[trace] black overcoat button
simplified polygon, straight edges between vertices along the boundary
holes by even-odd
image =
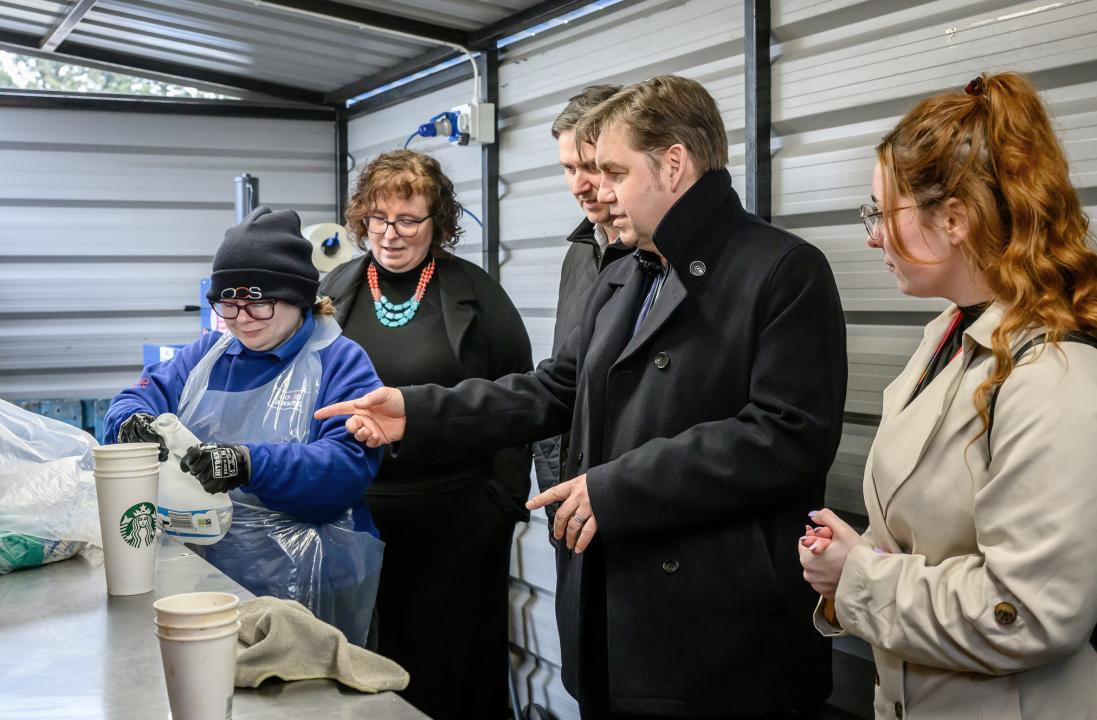
[[[664,369],[670,365],[670,356],[664,352],[658,352],[654,358],[654,365],[659,369]]]
[[[680,566],[678,561],[674,560],[668,560],[663,563],[662,566],[664,573],[671,575],[675,574],[679,569]]]

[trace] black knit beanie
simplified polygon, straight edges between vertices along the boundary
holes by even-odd
[[[313,245],[301,235],[300,219],[296,212],[288,210],[273,212],[268,206],[259,206],[239,224],[228,229],[214,259],[208,300],[213,303],[223,300],[255,300],[278,299],[302,308],[314,305],[319,282],[319,274],[311,259]]]

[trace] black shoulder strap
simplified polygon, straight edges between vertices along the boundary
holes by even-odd
[[[1025,343],[1014,353],[1013,359],[1015,366],[1027,352],[1035,346],[1045,343],[1047,337],[1046,333],[1032,338]],[[1097,337],[1071,331],[1062,336],[1061,341],[1076,342],[1088,345],[1097,349]],[[988,453],[990,445],[990,435],[994,419],[994,412],[998,395],[1002,384],[998,384],[993,390],[988,407],[989,418],[987,431]]]

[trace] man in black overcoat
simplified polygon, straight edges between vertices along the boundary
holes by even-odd
[[[846,380],[845,326],[833,275],[821,251],[745,211],[730,183],[725,129],[714,99],[695,80],[662,75],[626,88],[587,114],[576,130],[578,142],[596,141],[596,162],[603,175],[598,200],[609,205],[623,239],[641,250],[605,269],[597,280],[578,326],[558,352],[532,372],[491,380],[468,380],[451,389],[434,386],[379,389],[359,400],[326,408],[317,415],[351,414],[347,428],[368,445],[401,442],[406,450],[444,455],[448,448],[512,446],[571,429],[566,481],[530,500],[530,508],[561,502],[554,519],[558,576],[557,609],[565,687],[578,698],[584,718],[811,717],[830,692],[830,646],[811,626],[815,597],[802,580],[796,546],[807,512],[822,505],[827,473],[840,439]]]

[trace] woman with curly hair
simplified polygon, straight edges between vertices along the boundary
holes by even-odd
[[[1089,244],[1088,222],[1070,180],[1067,161],[1039,95],[1023,76],[1007,73],[977,77],[965,90],[932,97],[918,104],[877,147],[872,204],[861,207],[870,247],[882,250],[884,262],[906,295],[947,298],[953,304],[926,327],[922,343],[900,376],[884,391],[881,423],[866,464],[863,489],[871,527],[862,537],[828,510],[811,513],[816,524],[799,543],[805,577],[823,597],[815,623],[824,634],[852,633],[872,644],[877,671],[876,718],[1097,719],[1097,654],[1088,642],[1097,620],[1097,534],[1091,530],[1097,507],[1097,257]]]
[[[378,650],[407,668],[412,679],[403,696],[433,718],[502,718],[506,711],[507,627],[509,552],[515,521],[529,517],[523,507],[529,491],[530,452],[524,446],[487,455],[468,453],[409,456],[390,448],[368,493],[368,504],[386,547],[378,598]],[[407,149],[379,155],[361,171],[346,214],[349,230],[366,254],[331,271],[320,290],[334,300],[344,335],[365,347],[380,377],[392,385],[433,384],[452,386],[467,378],[495,378],[532,369],[530,342],[519,314],[501,287],[477,266],[451,254],[463,230],[458,224],[462,211],[452,184],[434,158]]]

